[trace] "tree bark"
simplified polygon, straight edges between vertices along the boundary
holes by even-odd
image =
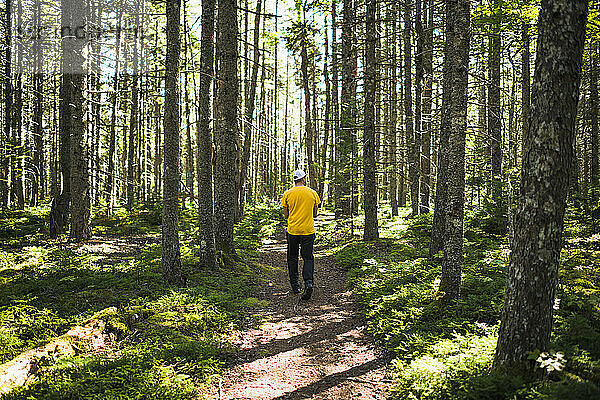
[[[452,77],[453,69],[449,58],[452,51],[451,45],[454,42],[455,28],[453,15],[455,8],[454,2],[447,0],[445,4],[446,8],[443,75],[442,109],[439,136],[437,171],[435,201],[429,256],[431,258],[443,249],[444,244],[446,225],[446,217],[448,201],[448,175],[449,153],[449,138],[451,127],[451,115],[450,110],[452,103],[453,78]]]
[[[501,10],[501,0],[494,0],[492,15],[493,15],[492,31],[489,40],[489,59],[488,82],[488,129],[490,141],[491,165],[492,200],[493,208],[492,212],[497,222],[499,231],[503,231],[506,227],[502,202],[502,119],[501,96],[501,49],[500,22],[502,17]]]
[[[311,187],[317,189],[317,184],[314,157],[314,146],[315,132],[313,122],[314,120],[311,114],[312,109],[311,104],[311,96],[308,65],[308,26],[303,23],[303,28],[300,39],[301,51],[301,67],[302,83],[304,95],[305,109],[305,134],[308,169],[307,173],[309,182]]]
[[[198,115],[197,142],[198,151],[197,160],[198,194],[199,205],[198,216],[201,252],[201,264],[209,268],[215,268],[217,264],[216,257],[214,227],[213,180],[213,159],[212,132],[210,128],[210,99],[212,80],[214,69],[214,38],[215,0],[203,0],[202,5],[202,15],[201,62]]]
[[[258,72],[260,61],[260,50],[259,46],[260,30],[260,20],[262,8],[262,1],[258,0],[255,16],[254,31],[253,61],[251,73],[250,83],[246,90],[245,107],[245,120],[243,121],[244,133],[244,140],[242,152],[242,157],[237,181],[238,185],[237,189],[239,198],[238,203],[238,210],[239,220],[243,216],[243,212],[245,201],[245,187],[249,164],[253,123],[253,118],[255,107],[255,102]]]
[[[339,185],[339,204],[336,204],[336,218],[351,216],[353,203],[352,188],[354,177],[354,171],[352,157],[354,146],[354,134],[356,119],[356,67],[355,44],[355,4],[353,0],[344,0],[343,5],[342,44],[341,70],[342,76],[341,99],[341,112],[340,127],[336,145],[338,152],[336,178],[336,185]]]
[[[397,21],[398,11],[396,3],[391,5],[390,19],[391,27],[391,41],[390,84],[390,103],[389,140],[390,162],[389,173],[389,193],[392,216],[398,216],[398,190],[397,167],[397,146],[398,142],[397,137],[397,72]]]
[[[528,376],[537,375],[536,362],[528,359],[531,351],[549,351],[553,308],[558,280],[558,271],[569,177],[573,165],[575,125],[588,6],[587,0],[542,0],[538,24],[539,34],[537,46],[536,66],[533,83],[530,135],[526,137],[522,168],[521,195],[518,210],[515,219],[515,239],[513,243],[500,330],[493,368],[500,371]]]
[[[83,72],[84,64],[84,58],[81,53],[84,46],[84,41],[76,36],[67,39],[63,38],[63,48],[68,47],[62,54],[71,63],[64,65],[66,78],[62,83],[70,86],[69,104],[65,106],[70,108],[69,118],[70,148],[70,189],[71,211],[70,237],[77,242],[85,240],[91,236],[90,221],[90,208],[89,175],[87,151],[84,134],[85,128],[83,119],[84,101],[84,76]],[[72,0],[62,0],[66,3],[61,12],[70,12],[70,19],[67,25],[75,31],[75,27],[85,26],[85,4]]]
[[[138,41],[137,34],[134,38],[133,57],[133,74],[131,77],[132,81],[130,118],[129,135],[128,160],[127,165],[127,174],[126,193],[127,201],[126,206],[127,210],[132,210],[134,203],[134,173],[136,161],[135,160],[135,151],[139,116],[138,112],[139,104],[139,83],[138,66],[139,62],[138,57]],[[139,10],[136,10],[136,27],[139,26]]]
[[[450,64],[449,71],[451,78],[451,99],[449,107],[450,128],[448,137],[447,196],[447,204],[445,218],[445,237],[443,249],[444,255],[442,262],[442,274],[439,291],[444,293],[445,302],[456,301],[460,296],[461,275],[463,260],[465,165],[465,154],[468,98],[467,100],[470,36],[470,0],[447,0],[447,12],[446,17],[453,19],[452,25],[454,30],[452,37],[452,41],[444,58],[445,62]]]
[[[430,212],[431,163],[431,140],[432,118],[433,84],[433,56],[434,4],[432,0],[426,0],[423,18],[426,23],[426,29],[424,35],[424,52],[423,57],[424,81],[424,88],[422,112],[422,144],[420,176],[421,180],[420,189],[421,196],[420,209],[421,214]]]
[[[598,152],[598,106],[598,44],[593,44],[590,50],[590,93],[589,97],[591,134],[590,138],[591,152],[590,179],[591,185],[597,188],[600,183],[599,163]]]
[[[522,29],[523,52],[522,55],[522,97],[521,101],[522,103],[522,126],[521,151],[524,151],[524,143],[529,132],[530,120],[530,108],[531,100],[530,93],[531,89],[530,80],[530,45],[529,24],[523,22]]]
[[[238,87],[237,64],[237,37],[238,33],[237,14],[237,0],[221,0],[218,4],[218,16],[217,29],[218,33],[217,46],[217,72],[216,79],[218,83],[216,99],[216,111],[215,128],[216,144],[215,177],[215,242],[217,252],[234,255],[233,233],[236,201],[235,177],[237,152],[236,147],[238,133],[237,128],[237,109]]]
[[[412,212],[413,217],[419,214],[419,173],[417,163],[419,156],[419,150],[417,147],[419,142],[415,137],[413,105],[412,104],[412,53],[411,34],[412,30],[411,3],[406,0],[404,11],[404,99],[405,121],[405,128],[408,168],[408,173]]]
[[[5,7],[5,49],[4,72],[4,119],[2,147],[0,157],[0,200],[2,208],[8,208],[9,186],[8,187],[9,172],[9,153],[8,144],[11,137],[12,113],[12,96],[11,65],[12,61],[11,56],[11,50],[12,46],[11,42],[12,34],[12,0],[6,0]]]
[[[164,280],[171,284],[184,285],[185,279],[181,266],[181,261],[179,241],[179,197],[180,175],[179,163],[180,137],[179,132],[180,122],[179,99],[179,62],[181,42],[180,35],[180,14],[181,0],[166,0],[167,36],[167,42],[165,68],[164,137],[164,172],[163,195],[162,232],[162,267]]]
[[[368,241],[376,240],[379,238],[377,213],[377,189],[375,155],[375,136],[376,132],[375,123],[376,74],[377,65],[376,58],[377,33],[376,30],[376,0],[367,0],[366,5],[366,31],[365,70],[364,89],[365,93],[364,114],[364,138],[363,161],[363,176],[364,198],[365,219],[363,240]]]
[[[415,164],[417,173],[414,177],[418,183],[412,183],[417,189],[417,195],[418,215],[427,212],[421,204],[422,196],[420,184],[421,182],[421,166],[422,156],[421,152],[422,148],[422,136],[423,132],[422,119],[422,102],[423,80],[424,75],[423,66],[424,36],[422,20],[422,0],[415,0],[415,31],[417,38],[417,43],[415,57],[415,84],[414,135],[414,144],[413,149],[414,153],[413,160]]]

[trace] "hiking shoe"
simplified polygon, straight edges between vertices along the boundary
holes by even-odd
[[[301,290],[299,286],[294,286],[293,288],[292,286],[291,292],[294,294],[298,294],[302,291]]]
[[[311,298],[313,290],[313,284],[311,283],[307,283],[303,294],[302,296],[302,300],[308,300]]]

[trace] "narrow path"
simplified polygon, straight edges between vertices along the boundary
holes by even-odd
[[[273,267],[274,273],[258,292],[259,299],[267,301],[269,305],[259,312],[262,323],[256,328],[241,332],[234,340],[241,350],[233,355],[219,388],[213,388],[209,398],[224,400],[251,400],[316,399],[387,399],[390,387],[387,366],[389,359],[374,347],[372,338],[367,334],[364,323],[354,305],[351,291],[347,290],[345,272],[336,265],[333,257],[316,243],[315,250],[315,289],[311,301],[299,301],[299,295],[291,294],[287,277],[285,232],[281,226],[275,235],[263,243],[259,262]],[[317,225],[322,224],[333,217],[326,215],[318,220]]]

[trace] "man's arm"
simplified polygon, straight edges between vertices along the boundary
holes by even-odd
[[[284,216],[287,220],[289,216],[289,211],[288,207],[283,207],[283,210]]]
[[[315,205],[313,211],[313,218],[316,218],[317,216],[318,209],[318,205]]]

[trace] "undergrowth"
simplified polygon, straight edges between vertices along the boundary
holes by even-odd
[[[156,234],[160,232],[160,215],[156,204],[127,213],[119,210],[109,217],[99,215],[94,218],[94,233],[126,242],[129,235],[143,235],[149,239],[138,252],[112,254],[110,241],[100,244],[102,251],[88,251],[87,245],[77,247],[63,242],[48,241],[43,229],[44,213],[38,209],[10,214],[0,222],[0,234],[14,245],[18,242],[12,235],[34,235],[38,244],[3,250],[0,254],[0,364],[8,361],[27,349],[37,347],[64,333],[72,326],[84,323],[92,318],[104,321],[105,331],[112,339],[110,348],[98,354],[59,355],[43,364],[31,382],[4,395],[1,399],[60,399],[71,398],[94,399],[124,399],[141,398],[184,399],[195,398],[199,386],[211,380],[221,372],[226,353],[230,350],[226,337],[240,323],[246,309],[254,307],[258,302],[252,295],[255,285],[261,283],[255,278],[267,274],[253,259],[261,238],[272,230],[280,218],[278,210],[268,207],[248,208],[245,219],[236,227],[236,245],[242,262],[232,263],[210,272],[198,266],[196,214],[191,207],[183,210],[181,223],[182,265],[188,279],[188,286],[183,288],[165,285],[161,273],[161,251]]]
[[[551,372],[541,381],[527,382],[515,377],[490,373],[496,344],[509,256],[507,237],[491,233],[474,212],[468,215],[466,222],[464,248],[465,253],[460,302],[451,306],[442,306],[438,289],[441,272],[439,260],[427,261],[432,216],[428,214],[407,220],[408,210],[403,210],[400,217],[390,217],[380,222],[382,239],[375,243],[351,242],[337,249],[336,258],[348,271],[351,286],[367,320],[369,330],[382,345],[396,357],[392,364],[394,372],[394,398],[403,399],[599,399],[600,364],[600,239],[597,235],[581,238],[580,233],[588,231],[575,223],[567,223],[567,243],[562,254],[559,291],[555,314],[553,349],[564,354],[564,370]]]

